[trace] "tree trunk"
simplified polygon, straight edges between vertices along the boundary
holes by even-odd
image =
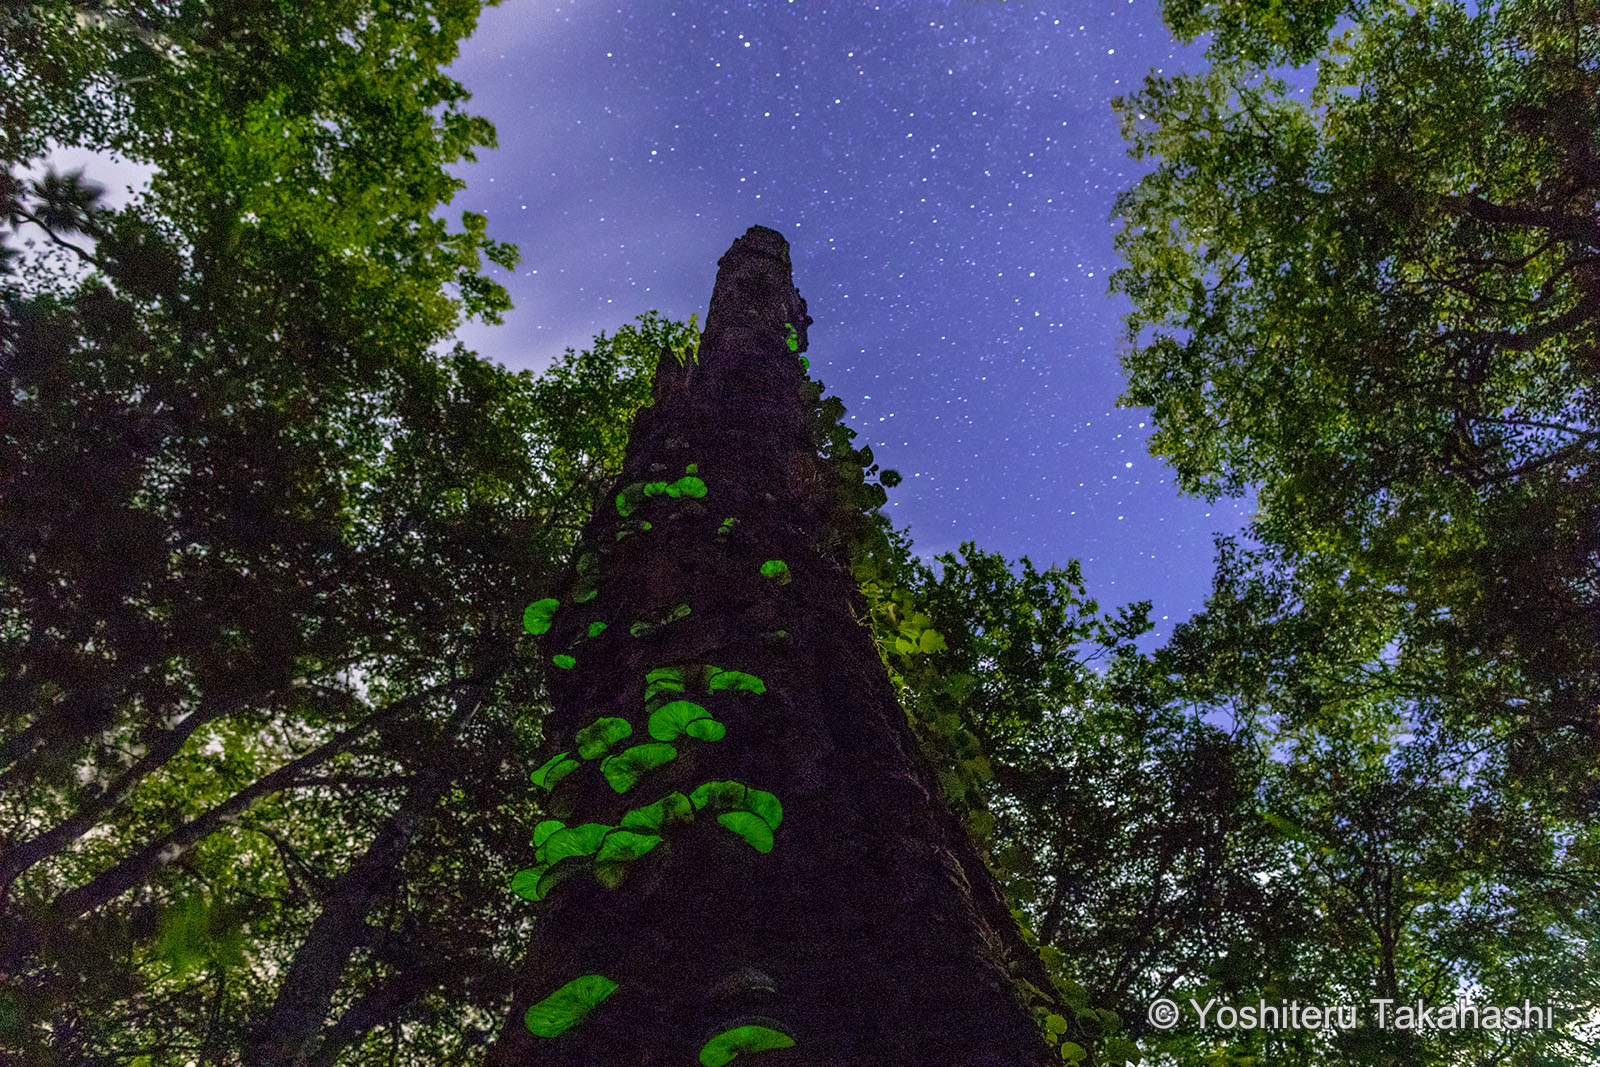
[[[1014,973],[1045,983],[989,872],[943,800],[933,769],[920,752],[861,617],[866,607],[827,535],[839,500],[832,472],[818,457],[812,408],[798,360],[811,319],[792,282],[787,243],[775,231],[755,226],[722,257],[698,360],[682,365],[665,355],[657,371],[654,404],[635,418],[624,469],[622,503],[595,513],[544,648],[576,665],[552,670],[550,735],[579,765],[553,786],[549,809],[569,824],[621,825],[624,814],[676,793],[690,799],[688,819],[629,837],[612,830],[594,855],[559,859],[545,879],[550,889],[508,1021],[489,1059],[491,1067],[726,1063],[704,1048],[713,1038],[746,1025],[786,1036],[794,1045],[760,1054],[762,1066],[1029,1067],[1054,1062],[1019,995]],[[628,782],[628,763],[672,733],[671,714],[696,715],[697,704],[726,730],[671,737],[672,757]],[[576,1023],[547,996],[589,974],[616,988]],[[574,734],[601,717],[625,718],[632,730],[604,756],[580,754]],[[646,697],[647,671],[679,669],[685,690]],[[764,692],[723,688],[714,667],[760,678]],[[540,1001],[539,1030],[565,1029],[551,1037],[532,1033],[523,1013]],[[731,780],[749,788],[707,794],[699,785]],[[782,806],[780,816],[755,792],[771,793]]]

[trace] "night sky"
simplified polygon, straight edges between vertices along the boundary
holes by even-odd
[[[486,212],[491,235],[519,244],[525,261],[514,274],[494,271],[516,302],[503,327],[469,327],[461,337],[488,359],[539,371],[568,346],[580,349],[650,308],[676,319],[705,316],[719,255],[753,223],[775,227],[791,242],[796,284],[809,303],[811,372],[844,401],[859,441],[906,479],[890,496],[889,512],[924,555],[955,549],[962,540],[1043,566],[1080,558],[1090,592],[1105,607],[1150,598],[1158,628],[1145,647],[1202,606],[1212,578],[1212,531],[1236,532],[1248,520],[1254,501],[1181,498],[1165,466],[1147,454],[1148,410],[1119,408],[1122,295],[1111,296],[1113,198],[1148,169],[1127,157],[1109,99],[1136,90],[1147,71],[1202,70],[1205,39],[1180,47],[1161,23],[1155,0],[1042,3],[904,2],[548,3],[512,0],[487,12],[450,73],[475,94],[468,109],[495,122],[501,146],[456,171],[469,184],[450,208]]]

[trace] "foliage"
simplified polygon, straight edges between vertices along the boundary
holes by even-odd
[[[1594,469],[1597,429],[1594,195],[1597,64],[1593,3],[1558,5],[1529,0],[1470,15],[1448,4],[1427,4],[1410,17],[1379,8],[1323,60],[1310,109],[1285,99],[1282,85],[1229,58],[1199,76],[1156,77],[1118,105],[1134,156],[1159,156],[1157,169],[1118,200],[1119,247],[1129,262],[1112,283],[1130,296],[1129,342],[1153,327],[1149,342],[1127,351],[1128,403],[1153,407],[1153,451],[1170,459],[1183,489],[1213,497],[1256,485],[1260,508],[1253,533],[1286,551],[1306,582],[1392,617],[1400,658],[1436,663],[1443,689],[1460,689],[1474,664],[1501,658],[1513,669],[1491,704],[1462,701],[1446,711],[1466,731],[1512,705],[1516,726],[1503,737],[1529,789],[1565,791],[1575,812],[1596,812],[1600,761],[1600,539]]]
[[[550,413],[542,431],[541,463],[551,483],[584,488],[580,513],[586,518],[596,501],[620,474],[629,426],[634,414],[652,401],[652,384],[656,363],[664,352],[683,362],[698,350],[699,331],[693,314],[687,323],[664,320],[652,309],[610,335],[599,333],[591,347],[578,353],[569,348],[534,384],[530,398],[538,410]]]
[[[0,864],[6,867],[0,1045],[27,1063],[208,1059],[388,1061],[401,1028],[415,1062],[460,1060],[499,1022],[527,921],[503,887],[527,847],[519,840],[533,810],[516,781],[539,742],[542,666],[513,644],[531,590],[554,580],[606,468],[569,463],[572,448],[617,432],[606,414],[626,407],[654,365],[627,362],[612,338],[551,371],[570,378],[575,365],[618,385],[602,405],[568,404],[560,384],[506,372],[461,349],[434,355],[465,315],[497,321],[505,293],[478,272],[481,255],[509,269],[517,256],[469,212],[456,232],[436,215],[460,183],[443,169],[494,140],[490,125],[459,110],[465,91],[440,73],[482,5],[402,1],[315,7],[10,5],[0,19],[1,153],[13,173],[50,142],[107,151],[157,168],[151,190],[120,212],[103,209],[88,178],[52,174],[27,187],[8,173],[0,186],[5,218],[46,228],[38,251],[10,252],[0,287],[0,525],[0,776]]]
[[[1600,976],[1580,946],[1593,943],[1600,752],[1595,451],[1593,226],[1596,63],[1593,5],[1530,1],[1467,14],[1456,4],[1164,4],[1179,36],[1215,30],[1207,72],[1147,80],[1141,92],[1116,102],[1133,155],[1156,157],[1156,169],[1118,200],[1125,267],[1112,280],[1130,299],[1127,403],[1153,407],[1153,451],[1169,459],[1184,490],[1213,497],[1256,487],[1255,549],[1220,540],[1216,587],[1205,612],[1182,626],[1152,664],[1169,697],[1233,724],[1235,774],[1255,803],[1234,806],[1240,857],[1221,868],[1255,873],[1269,910],[1243,913],[1226,958],[1175,978],[1172,990],[1245,1002],[1364,1003],[1376,996],[1449,1003],[1462,990],[1476,1003],[1559,1002],[1557,1031],[1513,1034],[1477,1030],[1222,1034],[1186,1028],[1152,1040],[1177,1056],[1306,1063],[1431,1062],[1581,1063],[1593,1054],[1571,1027],[1595,1010]],[[1309,108],[1295,103],[1259,67],[1314,57],[1338,14],[1355,16],[1356,26],[1326,50]]]

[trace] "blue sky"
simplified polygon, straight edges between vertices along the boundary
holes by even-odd
[[[1137,89],[1148,71],[1203,70],[1203,41],[1180,47],[1163,26],[1154,0],[1084,3],[956,2],[536,3],[511,1],[487,11],[450,73],[475,94],[469,109],[495,122],[501,147],[456,170],[468,184],[450,209],[486,212],[492,236],[518,243],[526,261],[513,273],[496,272],[517,305],[502,327],[469,326],[461,337],[482,354],[514,368],[542,369],[567,346],[579,348],[652,308],[671,318],[704,317],[719,255],[752,223],[775,227],[791,242],[797,284],[811,307],[811,372],[844,401],[861,442],[906,479],[891,495],[890,513],[925,554],[953,550],[963,540],[1041,565],[1081,559],[1090,592],[1105,606],[1150,598],[1159,638],[1203,604],[1212,573],[1212,531],[1237,532],[1248,519],[1254,501],[1182,499],[1163,465],[1147,455],[1148,411],[1119,407],[1122,297],[1110,295],[1114,197],[1145,171],[1126,155],[1109,100]]]

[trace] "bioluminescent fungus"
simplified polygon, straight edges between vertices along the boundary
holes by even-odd
[[[693,821],[693,806],[687,797],[680,792],[673,792],[651,804],[631,810],[623,815],[620,821],[621,827],[658,833],[664,826],[677,823],[689,823]]]
[[[707,688],[712,691],[725,690],[760,694],[766,692],[765,684],[760,678],[740,671],[707,666]]]
[[[694,808],[720,812],[718,822],[740,836],[760,852],[770,851],[773,843],[772,833],[782,822],[782,805],[772,793],[749,787],[736,781],[715,781],[702,784],[689,795]]]
[[[615,791],[620,794],[628,791],[643,774],[676,758],[678,752],[671,744],[657,743],[637,745],[605,758],[601,763],[601,772]]]
[[[615,992],[619,984],[602,975],[593,974],[580,977],[562,986],[528,1009],[524,1018],[527,1029],[537,1037],[554,1037],[583,1021],[594,1008]]]
[[[794,1039],[781,1031],[761,1025],[742,1025],[720,1033],[707,1042],[700,1052],[699,1061],[702,1067],[723,1067],[740,1055],[791,1047],[795,1045]]]
[[[608,753],[614,745],[632,734],[632,726],[627,720],[617,717],[603,717],[576,732],[575,739],[579,756],[586,760],[595,759]]]
[[[648,726],[649,735],[658,741],[672,741],[684,734],[702,740],[710,741],[721,740],[725,733],[724,728],[703,705],[685,700],[676,700],[663,705],[651,713]]]
[[[565,859],[593,855],[608,832],[614,828],[604,823],[586,823],[577,826],[565,827],[552,834],[536,852],[536,858],[545,863],[553,865]]]
[[[548,760],[531,773],[530,780],[534,785],[549,790],[568,774],[577,769],[580,764],[565,751]]]
[[[540,635],[549,631],[559,604],[555,598],[546,598],[532,602],[526,609],[523,618],[524,629],[530,634]]]

